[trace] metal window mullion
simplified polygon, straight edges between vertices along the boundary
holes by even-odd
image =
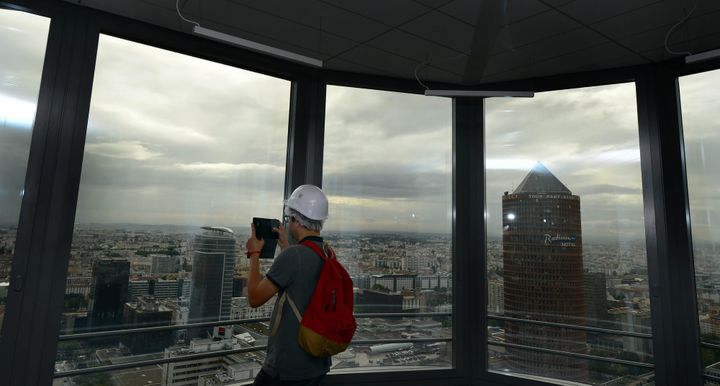
[[[323,158],[326,86],[318,74],[313,72],[307,75],[301,75],[292,82],[291,89],[289,127],[288,137],[285,191],[285,197],[288,197],[295,188],[303,184],[312,184],[322,187],[322,168]]]
[[[682,128],[677,79],[671,72],[662,66],[648,66],[639,74],[636,82],[645,220],[645,227],[648,261],[648,272],[651,301],[653,348],[656,367],[656,385],[702,385],[702,370],[699,343],[699,330],[695,290],[695,276],[690,233],[689,214]]]
[[[454,345],[453,361],[466,380],[467,385],[487,371],[487,321],[485,317],[486,303],[485,271],[486,267],[485,248],[485,224],[483,215],[485,208],[484,165],[484,100],[479,98],[454,98],[453,103],[453,255],[453,309],[455,314],[453,331]]]

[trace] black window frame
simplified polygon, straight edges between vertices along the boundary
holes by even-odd
[[[326,86],[335,85],[419,94],[425,91],[416,81],[309,68],[234,47],[62,1],[44,0],[0,1],[0,8],[14,9],[51,18],[51,22],[26,177],[26,193],[23,199],[0,351],[0,384],[49,384],[53,376],[59,326],[88,117],[98,39],[105,34],[225,64],[291,81],[285,195],[302,183],[322,184],[322,161]],[[687,66],[680,58],[661,63],[484,85],[481,89],[547,91],[630,82],[636,85],[648,266],[651,300],[656,385],[699,385],[703,383],[696,294],[678,82],[679,76],[720,69],[720,58]],[[484,100],[480,98],[454,98],[453,103],[453,295],[453,368],[441,370],[364,372],[330,375],[328,385],[364,384],[433,385],[459,384],[551,385],[546,383],[487,372],[487,329],[485,280],[475,280],[486,275],[486,244],[476,236],[485,234],[485,179],[484,150]],[[462,88],[456,85],[429,83],[432,88]]]

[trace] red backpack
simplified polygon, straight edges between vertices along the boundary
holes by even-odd
[[[356,323],[353,314],[353,284],[348,273],[338,261],[332,248],[325,244],[328,257],[316,243],[308,240],[301,243],[310,248],[325,261],[312,296],[304,314],[301,316],[295,304],[285,290],[278,303],[279,310],[271,334],[276,332],[282,317],[281,312],[286,297],[300,324],[298,335],[298,343],[309,354],[318,357],[329,357],[346,350],[351,341],[356,329]]]

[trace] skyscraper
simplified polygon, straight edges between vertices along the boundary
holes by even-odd
[[[117,259],[99,259],[93,263],[91,295],[89,305],[90,327],[94,330],[108,328],[122,324],[123,320],[123,309],[124,305],[128,300],[128,288],[130,264],[127,260]]]
[[[503,245],[504,305],[505,315],[509,317],[559,323],[583,325],[585,314],[580,205],[580,198],[575,195],[543,165],[539,161],[526,176],[514,192],[504,194],[502,198],[503,216]],[[505,322],[506,339],[508,343],[573,353],[586,353],[586,336],[584,331],[518,322]],[[513,348],[508,348],[510,368],[519,372],[579,381],[588,380],[587,362],[581,359]]]
[[[606,276],[604,272],[584,272],[584,284],[587,324],[596,327],[610,328],[608,321],[609,317],[608,313],[607,294]]]
[[[190,297],[190,303],[189,322],[213,321],[230,319],[233,284],[233,277],[236,255],[235,237],[233,231],[227,228],[217,227],[203,227],[203,232],[195,236],[192,275],[192,287]]]
[[[149,256],[152,258],[152,272],[156,274],[171,273],[177,273],[180,267],[179,256],[174,256],[159,254],[154,254]]]
[[[124,322],[127,328],[138,328],[170,325],[172,322],[173,311],[153,296],[143,295],[137,297],[135,302],[127,303],[124,306]],[[166,348],[172,345],[173,341],[173,331],[155,331],[157,332],[129,334],[123,337],[125,344],[134,355],[141,354],[161,352]]]

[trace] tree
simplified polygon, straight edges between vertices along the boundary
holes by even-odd
[[[84,295],[80,294],[66,294],[64,297],[64,309],[67,311],[71,310],[75,311],[87,308],[88,302]]]
[[[108,373],[97,373],[95,374],[91,374],[78,376],[74,379],[76,386],[108,386],[113,384],[111,377]]]

